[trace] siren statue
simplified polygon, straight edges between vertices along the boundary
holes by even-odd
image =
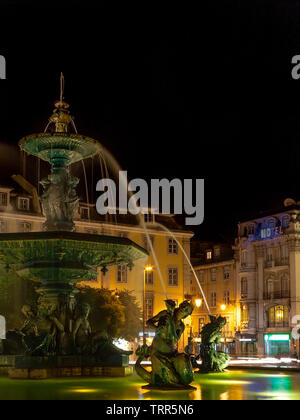
[[[210,323],[206,324],[203,328],[201,332],[201,342],[200,353],[197,359],[202,358],[202,365],[200,366],[199,373],[224,372],[224,369],[228,366],[230,359],[229,355],[215,350],[215,344],[218,344],[221,340],[221,329],[225,326],[226,322],[226,318],[221,316],[217,317],[210,315]]]
[[[179,353],[177,349],[177,344],[185,329],[183,320],[193,312],[193,304],[189,301],[183,301],[178,308],[173,300],[166,300],[166,309],[147,321],[147,326],[155,331],[155,336],[152,343],[149,347],[145,344],[137,349],[136,353],[138,357],[135,367],[137,373],[141,377],[149,384],[142,388],[154,389],[173,390],[184,389],[195,389],[189,385],[193,380],[193,371],[190,356],[185,353]],[[152,368],[151,372],[142,367],[141,362],[147,358],[151,358]]]

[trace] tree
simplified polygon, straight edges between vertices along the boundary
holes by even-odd
[[[120,332],[125,320],[124,308],[120,301],[112,291],[103,288],[99,289],[92,288],[88,286],[79,287],[80,292],[77,296],[77,302],[79,305],[84,302],[89,304],[91,307],[91,311],[89,319],[93,331],[101,331],[105,330],[112,339],[120,336]]]
[[[1,266],[0,271],[0,314],[6,318],[6,326],[7,330],[19,328],[23,325],[24,317],[21,310],[24,304],[31,305],[35,310],[38,296],[35,290],[36,285],[32,281],[23,279],[14,272]]]
[[[125,291],[118,292],[119,299],[124,308],[125,322],[121,328],[120,336],[128,341],[134,341],[135,338],[138,337],[139,333],[142,329],[142,312],[136,297],[134,296],[133,291],[123,290]]]

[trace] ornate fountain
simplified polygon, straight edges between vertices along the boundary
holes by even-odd
[[[70,164],[95,156],[100,151],[101,145],[96,140],[78,134],[67,103],[63,101],[62,76],[60,100],[55,103],[55,108],[44,133],[32,134],[21,139],[19,143],[20,149],[51,164],[51,172],[41,183],[44,189],[41,200],[46,219],[41,232],[0,234],[0,258],[3,263],[7,264],[20,276],[36,282],[39,295],[36,311],[29,307],[24,307],[22,311],[26,318],[24,326],[21,330],[8,332],[5,344],[6,352],[19,355],[15,360],[15,368],[11,372],[11,377],[43,377],[69,375],[74,369],[78,374],[86,374],[94,369],[101,375],[101,368],[128,367],[128,353],[114,347],[104,331],[92,334],[85,329],[89,311],[88,307],[76,308],[76,283],[96,279],[100,267],[104,275],[110,265],[125,264],[131,269],[134,261],[147,255],[145,250],[127,238],[86,234],[75,232],[74,216],[78,206],[78,198],[75,187],[80,180],[70,175]],[[79,347],[77,334],[81,334]]]

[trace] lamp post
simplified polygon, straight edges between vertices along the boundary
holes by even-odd
[[[153,268],[153,267],[149,265],[144,268],[144,272],[143,289],[143,342],[144,346],[146,344],[145,329],[145,297],[146,279],[146,273],[152,272]]]

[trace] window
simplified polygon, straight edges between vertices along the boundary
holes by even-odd
[[[290,218],[289,215],[284,215],[282,218],[282,226],[283,228],[287,228],[288,227]]]
[[[145,223],[154,223],[154,214],[150,213],[146,214],[144,214],[144,219]]]
[[[229,280],[230,278],[230,268],[229,266],[225,266],[223,270],[224,278],[225,280]]]
[[[214,250],[214,255],[215,257],[219,257],[220,255],[220,247],[215,247]]]
[[[80,215],[82,219],[89,219],[90,217],[90,209],[87,207],[80,207]]]
[[[224,303],[227,305],[229,305],[230,301],[230,291],[226,290],[225,292],[224,290]]]
[[[154,307],[153,309],[154,300],[153,296],[149,295],[146,295],[145,300],[145,319],[146,321],[153,317]]]
[[[28,211],[29,209],[29,198],[23,198],[19,197],[18,200],[18,208],[19,210],[23,210]]]
[[[247,295],[248,291],[248,282],[246,277],[242,277],[244,278],[241,278],[241,294],[243,295]]]
[[[0,233],[4,233],[7,232],[7,225],[6,221],[2,220],[0,220]]]
[[[96,234],[97,236],[98,232],[96,229],[91,228],[87,228],[86,227],[85,232],[91,234]]]
[[[212,292],[211,295],[211,307],[216,307],[216,292]]]
[[[244,323],[248,323],[249,319],[249,314],[247,304],[246,306],[245,304],[241,306],[241,322]]]
[[[143,235],[143,248],[144,248],[149,252],[151,252],[151,250],[149,242],[146,235]],[[151,242],[153,248],[154,246],[154,237],[153,235],[149,235],[149,236]]]
[[[27,222],[23,222],[21,223],[20,224],[20,232],[30,232],[31,230],[31,224]]]
[[[199,270],[196,272],[199,282],[202,283],[204,282],[204,272],[203,270]]]
[[[241,257],[241,261],[242,265],[246,265],[247,264],[247,260],[248,254],[247,250],[242,250]]]
[[[2,192],[0,192],[0,206],[7,206],[8,204],[8,193]]]
[[[212,251],[210,250],[206,252],[206,258],[207,260],[211,260],[212,258]]]
[[[127,274],[128,272],[127,265],[123,264],[124,265],[119,265],[117,268],[117,282],[120,283],[127,283]]]
[[[278,305],[269,309],[269,318],[268,316],[269,323],[269,327],[275,327],[288,326],[289,322],[289,315],[288,306]]]
[[[212,268],[211,271],[211,280],[212,282],[216,281],[216,275],[217,273],[216,268]]]
[[[205,319],[202,317],[198,319],[198,331],[201,332],[203,327],[204,327],[205,323]]]
[[[149,285],[153,285],[154,281],[153,283],[154,276],[153,275],[153,270],[151,271],[146,271],[145,269],[145,284]]]
[[[178,245],[175,239],[171,238],[169,238],[168,241],[168,254],[173,254],[177,255],[178,253]]]
[[[178,286],[178,269],[173,267],[168,269],[168,285],[171,286]]]

